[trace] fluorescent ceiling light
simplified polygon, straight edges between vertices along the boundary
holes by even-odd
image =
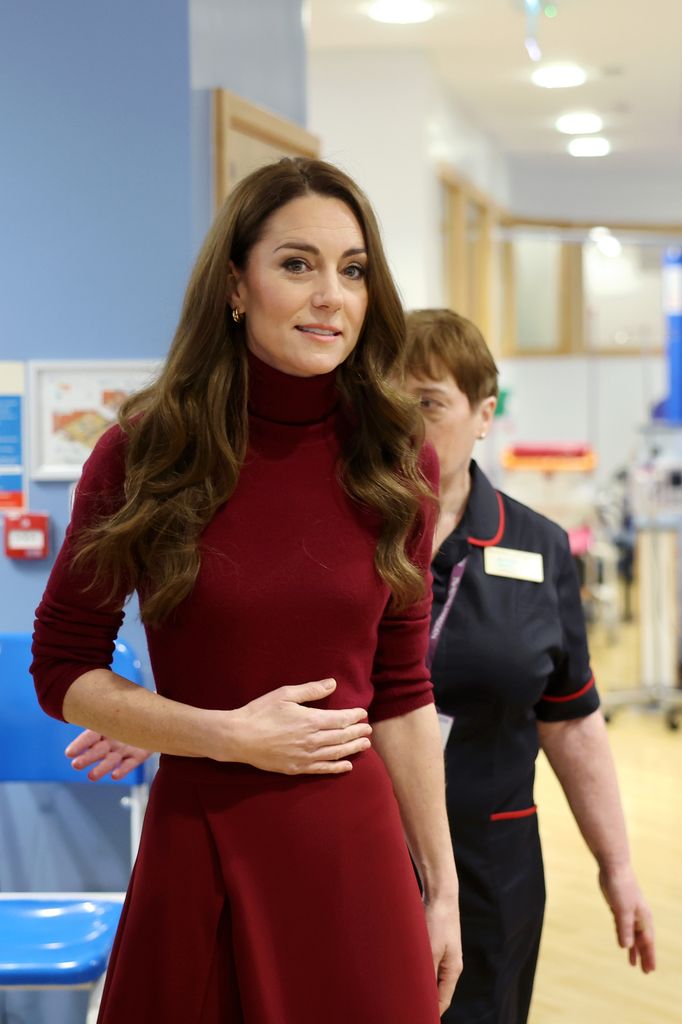
[[[605,256],[609,258],[618,258],[622,253],[622,245],[618,238],[612,234],[608,228],[604,227],[595,227],[589,233],[589,237],[599,251]]]
[[[611,146],[609,142],[606,138],[600,137],[589,136],[587,137],[577,137],[572,139],[568,145],[568,150],[571,155],[575,157],[598,157],[607,155],[611,150]]]
[[[564,114],[556,120],[555,125],[558,131],[565,134],[574,135],[580,135],[593,133],[601,131],[603,124],[602,118],[597,114],[589,112],[576,112]]]
[[[373,20],[386,23],[401,24],[413,24],[427,21],[433,18],[435,13],[434,5],[426,0],[376,0],[369,8],[367,13]]]
[[[587,74],[583,68],[573,64],[556,64],[554,65],[546,65],[535,70],[531,77],[534,84],[544,88],[565,88],[577,86],[583,84],[587,78]]]

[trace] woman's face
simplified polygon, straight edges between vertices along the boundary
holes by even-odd
[[[420,401],[421,409],[424,418],[426,438],[433,444],[439,459],[441,474],[443,480],[468,469],[477,437],[486,434],[494,413],[496,402],[494,397],[486,398],[472,409],[468,397],[460,389],[450,373],[437,379],[407,376],[405,382],[406,390]]]
[[[304,377],[331,372],[346,359],[357,343],[367,308],[367,257],[365,241],[357,219],[345,203],[335,198],[311,194],[293,200],[280,208],[266,221],[261,239],[251,248],[243,270],[231,266],[236,284],[231,300],[232,307],[244,312],[248,348],[262,361],[287,374]]]

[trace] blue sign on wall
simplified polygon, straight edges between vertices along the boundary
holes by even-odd
[[[16,373],[3,381],[6,389],[16,393],[0,394],[0,511],[22,510],[25,506],[25,486],[23,462],[22,425],[22,395],[16,392],[22,387],[23,369],[19,375],[22,379],[18,381]]]
[[[22,400],[20,395],[0,395],[0,467],[8,466],[17,467],[22,466]]]

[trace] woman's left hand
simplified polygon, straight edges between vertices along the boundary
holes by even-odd
[[[613,914],[619,946],[629,950],[628,955],[630,964],[636,967],[638,960],[644,974],[655,970],[655,945],[653,923],[651,911],[641,892],[632,868],[629,863],[616,868],[599,870],[599,883],[603,894]]]
[[[438,985],[439,1003],[439,1011],[441,1016],[450,1005],[457,981],[461,973],[463,966],[458,904],[456,900],[435,900],[425,904],[426,923],[430,939],[433,961]]]

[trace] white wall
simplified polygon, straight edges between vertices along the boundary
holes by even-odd
[[[607,479],[616,470],[630,463],[636,453],[639,427],[648,420],[651,408],[667,394],[667,369],[663,356],[622,356],[528,357],[500,360],[500,386],[510,389],[509,414],[495,423],[494,452],[482,454],[485,467],[494,469],[497,454],[502,447],[523,442],[588,442],[599,455],[599,466],[595,476],[599,481]]]
[[[368,194],[378,214],[391,264],[407,307],[442,305],[444,301],[442,261],[440,192],[437,171],[439,163],[448,162],[485,191],[505,204],[508,196],[504,159],[488,138],[474,127],[448,100],[425,57],[417,52],[360,51],[322,51],[311,55],[309,77],[309,128],[320,136],[323,156],[348,170]]]
[[[576,159],[568,156],[543,160],[517,159],[509,162],[511,208],[514,214],[521,216],[583,220],[592,220],[596,225],[605,221],[632,223],[682,223],[682,159],[655,167],[627,163],[615,154],[601,159]]]

